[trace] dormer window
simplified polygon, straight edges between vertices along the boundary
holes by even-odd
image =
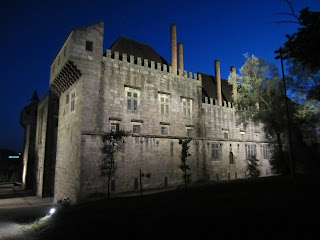
[[[86,41],[86,51],[88,51],[92,52],[93,50],[93,42],[91,41]]]

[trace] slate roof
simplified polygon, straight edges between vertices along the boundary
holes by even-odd
[[[120,56],[124,53],[128,55],[133,55],[136,59],[136,57],[140,57],[143,61],[143,59],[148,59],[149,61],[153,61],[156,63],[160,63],[168,65],[170,64],[151,47],[149,45],[138,42],[134,40],[123,37],[119,37],[109,48],[112,52],[116,51],[119,52]]]
[[[202,98],[204,102],[204,97],[213,98],[213,99],[217,99],[217,92],[216,81],[215,76],[207,75],[209,74],[200,73],[202,77]],[[232,86],[228,84],[228,81],[224,79],[221,79],[222,96],[222,100],[225,101],[232,102]]]

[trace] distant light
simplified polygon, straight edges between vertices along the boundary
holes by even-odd
[[[19,156],[10,156],[7,158],[19,158]]]
[[[49,212],[50,214],[51,215],[55,213],[56,209],[55,208],[51,208]]]
[[[19,155],[21,155],[20,151],[18,154]]]

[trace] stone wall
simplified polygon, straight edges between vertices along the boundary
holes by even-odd
[[[231,179],[245,177],[246,165],[246,144],[255,144],[257,149],[266,142],[260,125],[249,124],[247,128],[236,124],[236,114],[230,103],[224,103],[223,108],[206,102],[202,104],[202,90],[201,75],[179,71],[178,75],[172,73],[171,67],[136,57],[109,51],[102,58],[103,24],[98,24],[74,30],[68,39],[69,52],[65,64],[72,62],[73,68],[78,70],[77,78],[65,74],[70,70],[61,65],[61,72],[54,72],[50,82],[52,88],[60,94],[55,191],[55,201],[69,197],[74,203],[95,193],[107,191],[107,179],[100,176],[99,167],[102,157],[101,151],[102,143],[101,135],[111,130],[111,125],[116,124],[123,130],[133,131],[134,125],[140,125],[140,131],[133,134],[126,139],[125,149],[117,157],[118,169],[115,176],[115,192],[131,191],[136,189],[140,169],[145,173],[151,173],[151,178],[143,180],[144,188],[153,188],[183,184],[182,173],[179,167],[180,161],[181,147],[178,143],[179,139],[191,137],[190,150],[191,155],[187,162],[191,166],[192,181]],[[161,110],[161,96],[168,99],[168,111]],[[213,158],[212,144],[219,146],[218,157]],[[86,41],[93,42],[93,51],[86,50]],[[190,117],[184,109],[186,102],[190,103]],[[270,169],[266,161],[261,161],[263,170]],[[233,152],[233,162],[230,162],[230,152]],[[135,98],[129,97],[128,93],[135,94]],[[132,101],[130,106],[128,99]]]

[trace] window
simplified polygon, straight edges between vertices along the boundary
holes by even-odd
[[[71,111],[74,111],[75,107],[75,93],[72,93],[71,96]]]
[[[168,179],[165,175],[164,182],[164,186],[168,186]]]
[[[170,156],[173,157],[174,144],[175,143],[171,142],[170,147]]]
[[[217,143],[211,143],[211,159],[215,160],[219,160],[219,144]]]
[[[117,123],[111,123],[110,129],[112,133],[113,132],[119,131],[119,124]]]
[[[160,100],[161,114],[169,115],[170,98],[170,95],[166,94],[160,94]]]
[[[269,159],[269,149],[268,145],[263,145],[263,158],[265,159]]]
[[[241,130],[240,131],[241,140],[242,139],[246,138],[245,137],[245,131]]]
[[[93,42],[91,41],[86,41],[86,50],[92,52],[93,50]]]
[[[133,125],[133,129],[132,133],[136,134],[140,134],[140,125]]]
[[[66,97],[66,104],[70,103],[69,102],[69,94],[67,94]]]
[[[247,160],[251,158],[251,157],[255,157],[256,155],[256,145],[251,144],[249,145],[245,145],[246,154],[246,158]]]
[[[223,131],[224,139],[228,139],[228,131]]]
[[[168,126],[161,126],[161,135],[168,135]]]
[[[192,137],[192,131],[193,133],[192,129],[193,130],[191,127],[187,127],[186,129],[186,133],[188,137]]]
[[[234,156],[232,152],[230,152],[229,155],[229,164],[234,164]]]
[[[127,96],[126,94],[127,102],[127,109],[130,110],[137,110],[138,108],[138,95],[139,95],[137,90],[129,89],[128,88],[126,92]]]
[[[192,110],[192,100],[190,99],[185,99],[184,97],[183,102],[183,116],[187,118],[191,118],[192,113],[191,108]]]

